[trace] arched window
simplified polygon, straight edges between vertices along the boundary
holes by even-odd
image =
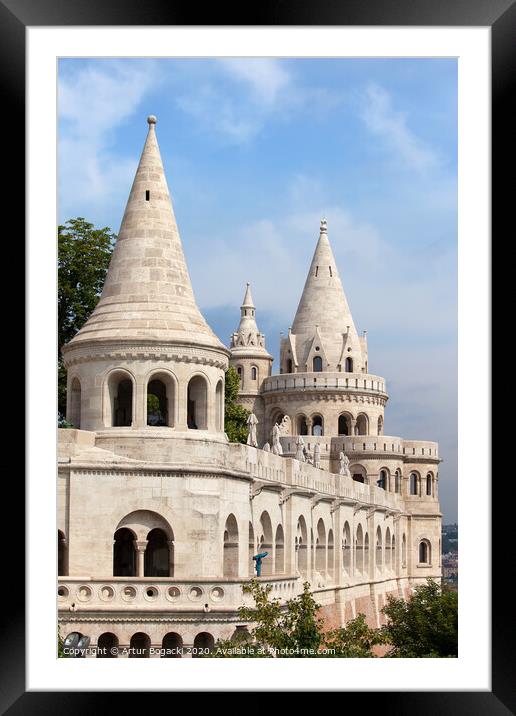
[[[343,542],[342,546],[343,550],[343,568],[349,576],[351,569],[351,533],[349,524],[346,520],[344,527],[343,534]]]
[[[183,641],[180,635],[173,632],[171,632],[166,634],[163,638],[162,643],[162,649],[164,650],[162,654],[162,658],[181,658],[182,656]]]
[[[353,361],[351,357],[347,357],[345,361],[345,372],[353,373]]]
[[[60,530],[58,530],[58,576],[63,576],[67,575],[67,550],[66,539],[63,532]]]
[[[116,530],[114,537],[113,556],[113,576],[137,576],[136,565],[136,557],[134,541],[135,537],[131,530],[124,528]]]
[[[257,368],[254,366],[252,366],[251,369],[251,379],[253,380],[257,380]]]
[[[298,435],[308,435],[308,427],[306,417],[307,416],[301,415],[297,417],[297,423]]]
[[[379,416],[377,424],[377,434],[379,435],[383,435],[383,417],[381,416]]]
[[[418,490],[418,478],[419,476],[415,473],[411,473],[410,476],[409,480],[410,484],[410,495],[418,495],[419,491]]]
[[[133,417],[133,382],[126,372],[122,371],[115,371],[110,376],[108,380],[108,389],[111,414],[108,424],[114,427],[126,427],[132,425]]]
[[[163,529],[155,528],[148,533],[144,559],[144,576],[155,577],[169,577],[171,559],[170,561],[169,541]]]
[[[237,367],[237,372],[239,377],[242,382],[243,379],[243,368],[240,366]]]
[[[389,527],[387,527],[385,541],[385,566],[389,571],[392,567],[391,541],[391,535]]]
[[[253,557],[255,554],[255,542],[253,525],[249,521],[248,542],[248,576],[252,578],[255,574],[255,563]]]
[[[331,579],[333,579],[334,573],[334,542],[333,531],[331,528],[328,532],[328,537],[327,560],[327,573]]]
[[[326,569],[326,532],[323,520],[320,518],[317,525],[316,551],[315,560],[315,568],[321,575],[325,573]]]
[[[351,425],[349,416],[345,414],[340,414],[338,421],[338,434],[348,436],[351,434],[350,425]]]
[[[368,420],[366,414],[358,414],[356,422],[356,435],[368,435]]]
[[[70,414],[69,421],[75,428],[79,429],[81,425],[81,385],[78,378],[74,377],[71,384]]]
[[[358,464],[350,465],[350,470],[352,477],[353,481],[359,482],[363,484],[367,484],[367,474],[366,470],[362,465]]]
[[[106,632],[98,636],[97,643],[97,647],[96,658],[117,658],[117,652],[114,650],[118,649],[119,641],[116,635],[110,632]]]
[[[171,526],[163,516],[151,510],[137,510],[128,514],[119,522],[114,535],[113,552],[113,576],[133,576],[174,577],[174,536]]]
[[[382,533],[380,528],[378,527],[376,535],[376,565],[379,571],[382,571],[383,565],[383,546]]]
[[[275,574],[285,574],[285,557],[284,534],[282,525],[278,525],[276,530],[275,543]]]
[[[216,425],[216,432],[224,432],[224,385],[221,379],[217,384],[215,397]]]
[[[150,638],[147,634],[140,632],[134,634],[131,638],[130,643],[130,649],[129,658],[149,658],[149,652],[151,644]]]
[[[306,578],[308,571],[308,541],[307,536],[308,536],[306,524],[304,517],[300,516],[297,524],[296,535],[296,546],[297,570],[302,576]]]
[[[398,468],[395,473],[395,493],[401,493],[401,474]]]
[[[213,650],[215,642],[214,637],[210,633],[206,632],[202,632],[196,635],[194,640],[192,658],[201,658]]]
[[[268,552],[268,555],[262,560],[262,575],[266,576],[272,574],[273,553],[273,537],[271,520],[268,512],[264,511],[260,518],[260,530],[258,552]]]
[[[321,416],[317,415],[313,417],[312,424],[312,435],[317,436],[322,436],[323,434],[323,420]]]
[[[362,526],[358,525],[356,534],[355,545],[355,565],[357,572],[361,573],[364,569],[364,543]]]
[[[238,525],[234,515],[230,514],[226,520],[223,538],[223,577],[238,577],[239,571],[239,542]]]
[[[152,376],[147,385],[147,417],[146,422],[148,426],[168,426],[172,427],[174,424],[174,404],[175,388],[174,381],[171,375],[167,373],[157,373]]]
[[[379,474],[379,478],[377,482],[378,487],[384,490],[388,489],[387,488],[387,482],[388,478],[386,470],[381,470]]]
[[[366,574],[369,573],[369,537],[368,533],[366,533],[364,539],[364,571]]]
[[[188,405],[187,424],[189,429],[207,430],[208,399],[207,380],[202,376],[199,375],[192,378],[188,385]]]
[[[313,361],[313,372],[321,372],[322,370],[322,360],[321,356],[314,356]]]
[[[432,475],[428,474],[426,478],[426,495],[431,497],[432,493]]]
[[[419,544],[419,564],[430,564],[430,543],[426,540],[422,540]]]

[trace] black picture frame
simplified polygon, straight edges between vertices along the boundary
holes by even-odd
[[[25,124],[25,31],[28,26],[169,25],[262,25],[460,26],[487,26],[491,27],[492,91],[492,237],[498,236],[498,245],[503,243],[502,233],[515,233],[509,218],[514,202],[514,181],[508,181],[515,168],[514,133],[515,103],[512,82],[515,75],[516,33],[516,0],[340,0],[320,0],[311,3],[301,0],[264,0],[244,13],[234,10],[233,6],[216,3],[199,8],[160,0],[37,0],[0,0],[0,72],[4,99],[2,116],[5,176],[11,188],[25,186],[25,167],[22,137]],[[514,648],[508,623],[513,612],[506,550],[499,549],[492,552],[492,691],[346,693],[346,708],[356,696],[370,708],[376,705],[384,712],[402,714],[511,714],[515,706],[515,672]],[[4,603],[0,661],[0,710],[10,715],[77,713],[91,712],[99,697],[95,692],[25,692],[25,619],[23,594],[18,585],[16,594],[7,593],[7,581],[3,581],[7,599]],[[510,545],[507,512],[501,507],[505,489],[500,486],[492,491],[492,545]],[[23,191],[9,191],[7,201],[11,215],[17,218],[15,236],[19,246],[25,211]],[[4,574],[15,574],[20,585],[20,542],[15,550],[8,547],[13,533],[4,535]],[[18,473],[18,479],[9,482],[9,499],[21,507],[24,503],[24,485]],[[111,703],[120,696],[107,693],[101,696]],[[18,316],[23,295],[20,290],[16,307]],[[141,699],[137,694],[130,694],[135,706]],[[9,141],[15,131],[18,141]],[[197,22],[200,13],[204,22]],[[270,708],[265,701],[262,708]]]

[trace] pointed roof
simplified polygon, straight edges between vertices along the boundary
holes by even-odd
[[[119,342],[150,341],[204,346],[223,350],[227,355],[227,350],[209,326],[197,307],[174,214],[155,131],[156,118],[150,115],[148,133],[133,183],[100,299],[90,318],[68,345],[76,345],[86,342]]]
[[[343,341],[352,349],[354,359],[361,358],[361,350],[358,336],[342,284],[327,232],[327,221],[321,220],[319,237],[292,327],[291,331],[296,337],[297,354],[301,371],[306,362],[317,330],[321,338],[331,370],[337,370],[343,351]]]
[[[236,332],[231,336],[231,350],[232,354],[237,353],[241,356],[245,353],[254,355],[259,354],[272,358],[265,348],[265,337],[259,330],[256,321],[255,315],[256,311],[249,283],[247,283],[244,298],[241,307],[241,316],[239,326]]]
[[[246,291],[243,302],[241,308],[249,307],[250,308],[255,308],[254,302],[252,296],[249,281],[246,285]]]

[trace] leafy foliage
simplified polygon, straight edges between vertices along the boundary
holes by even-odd
[[[375,658],[374,647],[387,644],[390,648],[385,657],[452,657],[457,655],[457,594],[429,579],[426,585],[417,586],[409,602],[390,597],[383,610],[389,621],[380,629],[368,627],[363,613],[348,622],[345,627],[334,630],[325,630],[323,621],[318,615],[319,607],[310,591],[309,583],[305,582],[301,594],[282,605],[279,600],[270,598],[271,586],[254,580],[243,586],[244,593],[251,594],[254,600],[254,607],[244,605],[238,610],[241,620],[255,625],[250,632],[238,635],[230,640],[218,640],[210,658]]]
[[[82,217],[69,220],[58,228],[58,408],[63,414],[66,410],[66,374],[59,351],[64,344],[70,341],[90,316],[98,301],[107,272],[116,237],[108,227],[96,229]]]
[[[373,658],[375,655],[373,651],[373,647],[385,643],[385,637],[381,630],[369,627],[366,622],[365,615],[361,613],[354,619],[349,621],[344,628],[328,632],[325,636],[325,646],[329,653],[324,656],[346,658]]]
[[[304,585],[303,593],[288,601],[285,606],[281,606],[280,600],[268,598],[273,586],[259,583],[256,579],[243,586],[244,593],[253,595],[255,607],[243,606],[239,608],[239,615],[242,620],[256,624],[250,633],[249,641],[236,642],[232,641],[217,642],[212,657],[259,657],[300,658],[317,656],[322,640],[322,620],[317,617],[318,607],[310,591],[308,581]]]
[[[456,592],[429,579],[426,585],[417,585],[411,598],[407,601],[389,596],[386,605],[382,610],[388,619],[388,623],[382,629],[385,640],[392,647],[386,656],[403,658],[424,657],[458,657],[458,597]]]
[[[224,424],[226,433],[230,442],[235,442],[246,443],[248,434],[247,420],[250,414],[250,412],[235,402],[238,395],[240,384],[240,378],[235,368],[230,366],[226,372],[225,377],[225,417]]]

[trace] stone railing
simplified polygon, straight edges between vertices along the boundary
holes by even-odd
[[[303,439],[308,450],[312,453],[316,443],[320,446],[321,454],[333,458],[338,458],[339,452],[344,451],[350,458],[352,454],[373,453],[379,457],[382,455],[399,457],[405,459],[426,457],[432,459],[438,459],[438,443],[431,441],[409,441],[397,436],[377,435],[331,436],[322,436],[304,435]],[[296,436],[282,436],[280,439],[285,455],[294,455],[296,451]]]
[[[318,372],[314,373],[284,374],[270,376],[265,379],[262,385],[262,393],[280,392],[301,390],[340,391],[363,392],[387,395],[385,381],[382,377],[370,374],[358,373],[326,372]]]
[[[244,604],[253,604],[252,598],[243,594],[242,587],[250,579],[213,579],[183,580],[166,577],[110,577],[104,580],[96,578],[63,576],[58,578],[58,607],[61,612],[90,612],[119,610],[124,611],[172,612],[177,611],[202,610],[207,612],[233,610]],[[262,576],[258,581],[272,586],[271,595],[283,601],[289,599],[298,594],[301,588],[299,576]]]

